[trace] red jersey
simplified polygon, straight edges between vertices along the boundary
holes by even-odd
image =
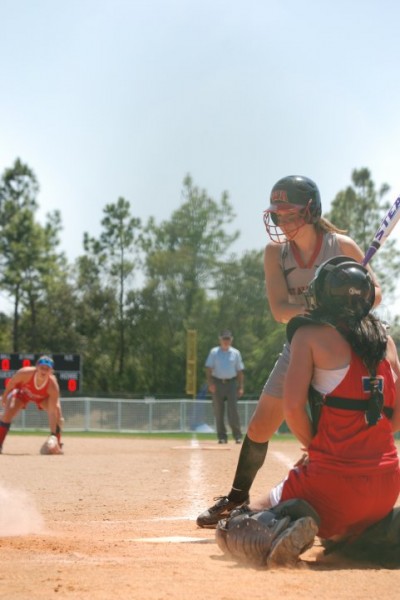
[[[311,465],[350,474],[360,474],[398,468],[399,464],[398,457],[390,422],[384,414],[376,424],[369,427],[366,422],[364,410],[351,410],[335,408],[326,405],[322,407],[317,433],[312,440],[308,450]],[[353,351],[350,366],[343,380],[328,396],[334,396],[338,398],[366,401],[370,398],[369,386],[370,376],[363,362]],[[394,408],[395,400],[395,385],[390,363],[385,359],[379,363],[377,370],[377,377],[380,382],[380,388],[383,393],[385,407]]]
[[[29,380],[25,382],[19,382],[16,386],[13,391],[17,389],[18,396],[26,406],[30,402],[35,402],[40,408],[40,405],[44,400],[48,398],[49,394],[48,390],[50,383],[50,376],[47,380],[45,384],[38,388],[35,383],[35,377],[36,371],[33,371],[31,376]]]

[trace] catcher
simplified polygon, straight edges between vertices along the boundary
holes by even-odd
[[[400,491],[400,468],[393,432],[400,428],[400,365],[394,341],[387,333],[387,327],[370,312],[374,302],[374,284],[367,270],[353,259],[343,256],[329,259],[319,267],[307,293],[311,309],[309,315],[294,317],[287,325],[287,336],[292,350],[284,389],[284,406],[286,423],[308,452],[308,460],[299,461],[282,482],[271,490],[268,495],[233,513],[231,518],[218,523],[217,541],[222,549],[239,558],[248,557],[252,563],[258,558],[262,564],[294,564],[299,556],[312,542],[313,534],[318,533],[328,551],[338,550],[356,558],[366,558],[378,562],[388,557],[400,563],[400,509],[393,509]],[[288,500],[308,507],[307,513],[282,515],[282,508]]]
[[[5,439],[10,428],[12,421],[21,409],[25,409],[29,402],[34,402],[39,410],[45,410],[48,414],[49,426],[51,434],[41,449],[41,454],[62,454],[61,432],[63,420],[60,401],[58,381],[53,373],[54,362],[49,356],[41,356],[37,361],[35,366],[21,368],[15,373],[6,386],[2,398],[3,411],[0,422],[0,454]]]

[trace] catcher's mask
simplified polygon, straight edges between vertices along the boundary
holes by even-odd
[[[318,221],[322,211],[320,195],[318,188],[314,182],[308,178],[301,176],[289,176],[281,179],[273,186],[270,196],[270,206],[264,213],[263,219],[268,234],[271,240],[278,243],[283,243],[294,238],[300,229],[307,224],[312,224]]]

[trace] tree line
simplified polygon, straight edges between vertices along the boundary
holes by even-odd
[[[84,232],[81,255],[71,264],[60,247],[62,215],[58,210],[48,214],[43,225],[37,218],[39,182],[31,167],[16,158],[13,165],[5,170],[0,179],[0,290],[12,302],[12,314],[0,313],[0,351],[7,352],[51,353],[80,353],[83,359],[83,394],[117,394],[131,397],[151,394],[162,397],[185,395],[186,365],[186,331],[197,330],[197,381],[200,388],[204,380],[204,362],[210,348],[218,343],[218,332],[225,327],[231,329],[245,361],[247,397],[257,397],[285,339],[285,327],[273,321],[266,298],[263,269],[263,249],[246,251],[238,257],[231,249],[240,232],[229,232],[236,216],[226,191],[217,201],[196,185],[189,174],[183,180],[181,205],[167,220],[157,223],[153,216],[145,223],[133,215],[130,202],[122,197],[104,207],[101,217],[101,233],[97,239]],[[368,168],[353,171],[350,185],[335,196],[329,212],[324,216],[347,231],[365,252],[389,204],[385,199],[389,188],[385,184],[377,191]],[[400,264],[394,251],[395,239],[388,241],[374,259],[373,267],[383,287],[385,304],[389,305],[393,297]],[[397,319],[390,332],[399,340]]]

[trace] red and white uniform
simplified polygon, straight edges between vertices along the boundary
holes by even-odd
[[[384,414],[375,426],[367,427],[364,410],[347,410],[325,406],[321,410],[318,430],[309,447],[309,463],[291,470],[286,480],[271,491],[271,502],[275,505],[281,500],[300,498],[307,500],[322,518],[318,535],[323,538],[357,535],[369,526],[386,516],[394,506],[400,492],[400,473],[398,457],[390,422]],[[330,391],[329,395],[344,399],[365,400],[369,399],[368,384],[370,377],[361,359],[353,353],[351,361],[342,380]],[[394,377],[388,360],[382,360],[377,370],[377,377],[381,379],[385,407],[394,407],[395,397]],[[318,370],[319,381],[323,380],[323,372],[330,379],[333,372]]]
[[[35,376],[36,372],[34,370],[30,378],[27,382],[19,382],[11,393],[16,394],[23,404],[24,409],[29,402],[36,402],[38,408],[42,409],[41,405],[43,401],[47,399],[49,395],[48,389],[50,384],[50,376],[47,380],[42,386],[38,387],[35,381]]]

